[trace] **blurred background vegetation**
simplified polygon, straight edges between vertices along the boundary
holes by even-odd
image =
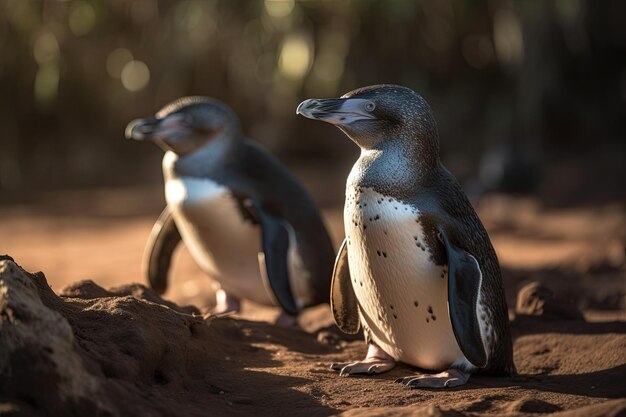
[[[553,204],[625,201],[626,157],[626,1],[397,0],[330,0],[324,1],[244,0],[0,0],[0,187],[3,197],[53,189],[160,184],[160,149],[123,140],[126,122],[155,112],[166,103],[182,95],[208,95],[227,102],[239,114],[246,134],[268,147],[297,172],[319,173],[321,179],[332,184],[330,202],[341,202],[344,179],[358,151],[337,129],[295,116],[295,108],[304,98],[337,96],[365,84],[396,83],[412,87],[431,103],[439,123],[443,160],[475,197],[491,190],[532,193]]]

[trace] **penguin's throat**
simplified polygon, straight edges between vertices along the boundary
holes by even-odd
[[[183,156],[178,156],[171,165],[171,169],[178,175],[183,176],[202,177],[207,175],[218,167],[224,165],[226,161],[235,159],[241,148],[242,140],[237,138],[225,137],[216,137],[194,152]]]
[[[383,150],[363,150],[350,173],[347,182],[347,187],[364,187],[371,188],[382,194],[410,202],[412,196],[421,189],[427,187],[433,175],[433,170],[422,166],[412,158],[407,158],[402,148],[397,147]]]

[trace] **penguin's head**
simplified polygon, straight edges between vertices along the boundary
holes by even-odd
[[[409,88],[395,85],[375,85],[357,89],[344,94],[341,98],[319,99],[311,99],[303,101],[297,108],[296,113],[311,119],[323,121],[337,126],[353,141],[363,149],[369,149],[376,148],[389,141],[403,141],[407,145],[420,147],[425,144],[437,145],[438,139],[436,123],[429,105],[422,97]]]
[[[218,140],[237,140],[239,136],[239,122],[234,112],[226,105],[216,100],[205,97],[183,97],[167,105],[158,112],[155,117],[133,120],[127,125],[125,133],[126,138],[137,140],[151,140],[165,150],[173,152],[180,156],[188,155]]]

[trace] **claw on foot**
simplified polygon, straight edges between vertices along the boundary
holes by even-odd
[[[470,374],[456,369],[452,369],[436,374],[423,374],[401,378],[398,378],[395,382],[411,388],[426,388],[435,389],[456,387],[464,384],[468,381]]]

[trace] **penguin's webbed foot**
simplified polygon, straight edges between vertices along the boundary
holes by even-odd
[[[282,311],[276,319],[274,324],[278,326],[285,327],[289,328],[298,327],[298,323],[297,316],[294,316]]]
[[[367,354],[364,360],[351,363],[333,363],[331,366],[331,370],[340,371],[340,376],[361,375],[379,374],[389,371],[394,368],[396,363],[394,359],[379,347],[373,343],[369,345]]]
[[[395,361],[384,360],[372,358],[369,358],[364,360],[348,364],[335,363],[331,365],[331,370],[340,371],[340,376],[361,375],[367,375],[384,373],[394,368],[395,366]]]
[[[240,312],[241,308],[240,301],[222,289],[216,290],[216,306],[211,310],[210,315],[223,315],[231,313],[236,313]]]
[[[468,381],[470,374],[457,369],[449,369],[449,370],[436,374],[423,374],[401,378],[398,378],[395,382],[411,388],[427,388],[432,389],[451,388],[463,385]]]

